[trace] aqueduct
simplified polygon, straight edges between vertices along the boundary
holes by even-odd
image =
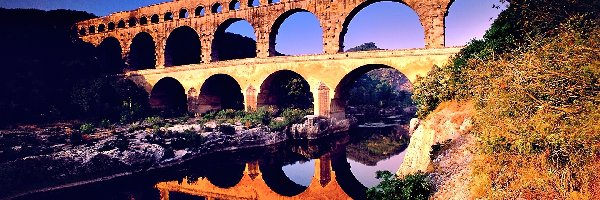
[[[117,49],[121,54],[121,62],[131,68],[123,75],[146,89],[151,96],[150,103],[155,107],[170,107],[196,112],[220,108],[242,108],[251,109],[278,101],[269,93],[273,80],[281,77],[298,76],[306,80],[314,99],[314,113],[323,116],[344,117],[344,95],[347,85],[366,72],[378,68],[394,68],[406,75],[411,82],[419,75],[423,76],[435,65],[442,65],[461,48],[445,48],[445,17],[453,0],[396,0],[411,8],[418,16],[424,31],[425,49],[418,49],[374,51],[344,53],[344,38],[350,21],[361,9],[380,0],[284,0],[275,3],[265,0],[257,0],[246,2],[219,0],[178,0],[140,8],[135,10],[115,13],[108,16],[80,22],[76,24],[79,35],[85,41],[106,49]],[[278,28],[287,17],[296,12],[310,12],[316,16],[322,29],[323,54],[296,56],[276,56],[275,43]],[[232,23],[243,19],[250,23],[256,36],[256,58],[221,61],[213,44],[223,30]],[[224,91],[211,89],[215,87],[226,87]],[[106,54],[106,57],[118,57],[118,55]]]

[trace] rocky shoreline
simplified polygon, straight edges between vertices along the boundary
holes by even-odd
[[[139,172],[163,168],[176,165],[200,156],[220,151],[225,151],[271,145],[294,139],[316,139],[347,130],[351,124],[352,120],[344,120],[338,121],[310,116],[301,124],[294,124],[281,131],[273,131],[267,126],[246,127],[240,124],[217,124],[213,122],[199,124],[192,120],[175,125],[159,126],[153,123],[144,122],[114,127],[107,129],[99,129],[83,138],[85,142],[81,144],[72,144],[68,135],[77,134],[69,126],[61,125],[41,128],[23,127],[14,130],[0,131],[0,141],[9,141],[3,143],[3,147],[0,151],[2,162],[0,166],[0,198],[12,198],[32,193],[75,186],[98,181],[102,181]],[[29,141],[20,146],[10,146],[10,139],[20,138]],[[10,155],[20,151],[30,152],[18,158],[12,160]],[[166,123],[179,123],[173,120]],[[23,141],[13,143],[23,144]]]

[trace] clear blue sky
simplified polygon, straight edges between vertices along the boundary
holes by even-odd
[[[424,47],[424,33],[416,14],[406,6],[396,2],[385,1],[372,4],[359,12],[352,20],[345,38],[345,44],[346,49],[368,42],[375,42],[380,48],[387,49],[417,48]],[[491,8],[494,4],[499,5],[498,0],[456,0],[450,9],[446,22],[446,46],[457,46],[464,45],[473,38],[481,38],[501,10]],[[291,55],[298,54],[313,54],[322,52],[321,30],[316,17],[309,13],[298,13],[289,17],[282,25],[279,32],[276,49],[282,53]],[[66,9],[86,11],[100,16],[104,16],[114,12],[130,10],[156,3],[166,2],[166,0],[0,0],[0,7],[7,8],[34,8],[46,10],[59,9]],[[245,21],[235,23],[227,29],[227,31],[241,34],[256,39],[252,27]]]

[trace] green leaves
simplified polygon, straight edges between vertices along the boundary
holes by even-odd
[[[377,179],[381,179],[383,181],[375,187],[367,189],[367,199],[380,200],[424,200],[428,199],[431,193],[431,186],[430,181],[427,175],[423,173],[419,172],[415,174],[408,175],[402,178],[400,178],[388,171],[378,171],[376,177]]]

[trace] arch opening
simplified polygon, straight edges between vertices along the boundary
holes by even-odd
[[[125,28],[126,27],[125,22],[124,20],[120,20],[117,25],[117,28]]]
[[[273,106],[281,109],[288,108],[309,109],[313,109],[313,96],[308,83],[302,76],[295,72],[288,70],[282,70],[271,74],[262,82],[258,96],[257,103],[259,107],[264,106]]]
[[[339,39],[339,52],[350,51],[360,51],[386,49],[400,49],[421,48],[425,48],[425,32],[419,17],[415,11],[401,1],[397,0],[390,1],[369,1],[361,4],[352,10],[346,18],[343,24]]]
[[[213,4],[213,5],[211,9],[211,13],[221,13],[222,11],[222,5],[220,3],[217,3]]]
[[[100,24],[98,27],[98,32],[104,32],[106,28],[107,27],[103,24]]]
[[[141,32],[136,35],[132,41],[130,48],[130,52],[128,56],[127,55],[128,60],[129,68],[133,70],[151,69],[155,68],[156,62],[155,50],[156,46],[152,36],[145,32]]]
[[[171,117],[180,116],[187,113],[187,95],[185,94],[185,90],[178,80],[170,77],[166,77],[157,82],[154,86],[151,92],[150,97],[150,104],[151,108],[155,110],[159,115],[167,117]]]
[[[189,17],[189,13],[188,13],[187,9],[181,9],[179,13],[179,18],[182,19],[187,18]]]
[[[92,26],[89,27],[89,33],[92,34],[96,33],[96,27],[92,25]]]
[[[86,30],[83,26],[79,31],[79,35],[83,36],[86,35]]]
[[[269,5],[270,4],[278,3],[281,1],[279,0],[268,0]]]
[[[301,9],[292,9],[280,15],[273,25],[269,37],[269,55],[272,56],[296,55],[319,54],[323,52],[323,31],[318,18],[309,11]]]
[[[140,20],[140,24],[143,25],[147,25],[148,24],[148,20],[147,17],[141,17]]]
[[[159,18],[160,18],[158,14],[154,14],[151,18],[151,23],[155,24],[158,23],[159,23]]]
[[[205,81],[200,90],[198,101],[198,112],[201,113],[225,109],[242,110],[244,109],[244,102],[243,98],[242,90],[240,86],[234,78],[228,75],[222,74],[218,74],[212,76]]]
[[[344,119],[346,115],[352,115],[357,118],[360,122],[383,122],[385,118],[393,116],[399,116],[398,122],[410,120],[416,114],[416,108],[411,100],[413,86],[406,76],[399,71],[389,66],[385,65],[374,64],[362,66],[352,71],[345,76],[336,87],[334,93],[334,98],[331,102],[331,117]]]
[[[137,19],[134,17],[133,17],[129,19],[128,22],[128,26],[131,27],[135,27],[137,24]]]
[[[238,0],[234,0],[230,2],[229,6],[229,10],[239,10],[241,6],[240,2]]]
[[[172,12],[169,12],[165,13],[164,17],[164,21],[172,21],[173,19],[173,14]]]
[[[107,24],[109,25],[107,26],[109,31],[111,31],[115,29],[115,23],[111,22]]]
[[[491,26],[491,25],[501,12],[507,8],[508,4],[507,2],[499,4],[500,2],[496,0],[454,0],[449,2],[448,6],[449,8],[445,14],[445,46],[449,47],[456,46],[461,46],[465,45],[474,39],[482,39],[486,32]]]
[[[103,73],[112,74],[122,73],[124,68],[124,61],[122,57],[122,50],[120,42],[115,37],[109,37],[104,39],[98,47],[98,57],[100,64],[101,70]]]
[[[195,11],[195,15],[196,17],[200,17],[205,15],[205,11],[204,7],[200,6],[196,8]]]
[[[192,28],[187,26],[181,26],[172,31],[166,41],[165,54],[164,58],[166,67],[200,63],[201,51],[200,41],[199,36],[196,31]]]
[[[250,23],[240,18],[233,18],[227,20],[218,27],[216,31],[212,46],[212,61],[220,61],[237,59],[252,58],[256,57],[256,37],[254,33],[254,29]]]

